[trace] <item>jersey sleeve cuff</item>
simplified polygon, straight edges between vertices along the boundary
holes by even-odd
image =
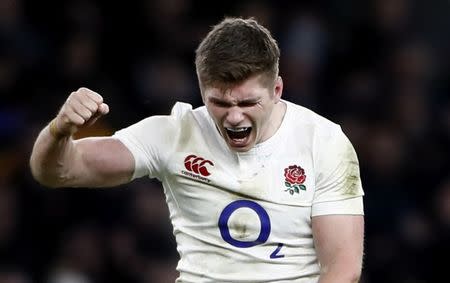
[[[131,180],[142,177],[143,176],[147,173],[145,169],[145,166],[141,166],[144,162],[140,156],[144,156],[140,153],[138,148],[134,145],[132,141],[123,135],[122,136],[120,132],[121,131],[117,132],[112,136],[124,144],[132,154],[134,158],[135,167],[134,170]]]
[[[363,197],[356,197],[342,200],[334,201],[327,201],[313,204],[312,209],[311,216],[325,215],[334,215],[332,214],[341,215],[364,215],[363,202]]]

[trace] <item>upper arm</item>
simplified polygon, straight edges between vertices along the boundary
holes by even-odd
[[[316,189],[311,210],[313,234],[317,247],[320,261],[327,264],[331,263],[338,257],[344,257],[344,259],[350,259],[355,263],[359,262],[362,251],[364,224],[363,192],[359,170],[359,165],[355,150],[349,140],[339,128],[335,128],[328,137],[322,137],[321,151],[317,159]]]
[[[314,204],[332,201],[337,201],[345,199],[358,197],[364,195],[360,176],[359,163],[355,149],[347,137],[338,126],[333,128],[319,136],[317,147],[314,158],[315,162],[316,178],[316,189],[314,197]]]
[[[358,157],[351,143],[339,127],[335,127],[320,136],[316,156],[316,189],[312,206],[312,228],[315,245],[319,261],[321,265],[321,272],[320,283],[331,282],[357,282],[361,271],[362,265],[364,234],[364,226],[363,191],[360,177]]]
[[[114,186],[129,182],[132,178],[135,167],[134,157],[130,151],[122,142],[115,138],[111,137],[93,137],[91,138],[86,138],[74,141],[74,168],[68,172],[72,172],[73,178],[69,178],[70,186],[74,186],[79,187],[83,186],[88,187],[103,187]]]
[[[315,245],[319,262],[321,266],[321,273],[329,273],[334,274],[339,273],[343,276],[347,276],[353,280],[358,277],[362,268],[364,233],[364,219],[363,215],[321,215],[312,217],[312,228]]]

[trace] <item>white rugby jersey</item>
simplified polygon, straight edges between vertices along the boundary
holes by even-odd
[[[305,108],[283,100],[287,105],[286,113],[278,130],[272,137],[245,153],[238,153],[229,149],[204,106],[193,110],[190,104],[176,103],[170,116],[152,116],[114,134],[132,153],[135,159],[135,170],[133,178],[146,176],[159,178],[163,185],[180,257],[177,268],[181,274],[176,282],[309,282],[317,282],[319,275],[319,266],[313,242],[311,223],[311,216],[331,214],[363,214],[362,188],[357,157],[353,147],[339,126]]]

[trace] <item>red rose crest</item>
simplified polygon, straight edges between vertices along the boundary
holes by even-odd
[[[287,187],[285,191],[287,191],[292,195],[295,193],[299,193],[300,191],[301,190],[306,191],[306,186],[302,184],[306,181],[306,177],[304,169],[299,166],[295,165],[290,165],[289,167],[284,169],[285,185]]]

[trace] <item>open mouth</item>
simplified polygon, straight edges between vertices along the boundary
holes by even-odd
[[[231,140],[236,141],[242,141],[249,136],[252,130],[252,127],[240,127],[238,128],[225,128],[228,136]]]

